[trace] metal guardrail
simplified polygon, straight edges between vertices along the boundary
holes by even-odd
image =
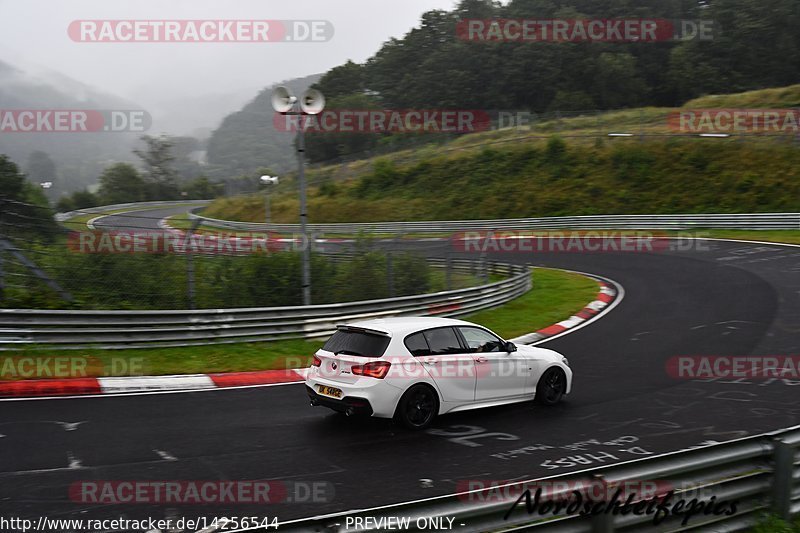
[[[107,205],[82,209],[63,213],[56,213],[55,218],[59,223],[74,217],[90,214],[101,214],[121,210],[129,209],[134,210],[145,209],[149,207],[155,208],[164,206],[164,207],[176,205],[195,205],[204,203],[208,204],[212,200],[177,200],[173,201],[157,201],[141,202]]]
[[[421,233],[448,233],[468,231],[561,229],[584,229],[588,230],[611,229],[674,230],[704,229],[708,228],[765,230],[774,229],[800,229],[800,213],[756,213],[752,214],[687,214],[665,215],[599,215],[486,220],[391,222],[309,224],[309,231],[318,234],[356,234],[360,232],[396,234]],[[197,213],[201,208],[191,210],[190,216],[212,226],[227,230],[264,232],[299,233],[299,224],[270,224],[229,221],[210,218]]]
[[[485,271],[507,275],[508,279],[473,287],[427,294],[366,301],[305,306],[257,308],[144,311],[105,310],[101,311],[20,309],[0,309],[0,350],[18,349],[22,345],[30,344],[45,345],[52,348],[124,348],[196,345],[274,340],[292,338],[315,338],[329,336],[339,323],[363,319],[396,316],[422,315],[451,317],[501,305],[518,297],[532,289],[530,269],[525,266],[498,263],[486,264],[463,260],[452,260],[450,268],[465,270],[479,269],[486,265]]]
[[[657,456],[560,476],[555,476],[469,492],[406,503],[286,522],[279,529],[286,532],[340,532],[375,531],[379,528],[358,527],[357,518],[371,517],[370,525],[383,518],[409,519],[409,531],[421,530],[416,519],[452,518],[458,532],[519,531],[612,533],[616,531],[634,532],[673,531],[742,531],[753,527],[766,512],[787,519],[800,513],[800,426],[790,429],[746,438],[731,442]],[[562,511],[556,514],[528,514],[524,502],[504,517],[527,487],[534,494],[536,487],[551,488],[547,501],[569,496],[572,490],[600,485],[613,494],[617,487],[644,486],[653,482],[659,488],[658,495],[674,487],[675,493],[671,503],[696,498],[714,503],[737,501],[737,510],[733,515],[696,514],[683,526],[683,516],[672,515],[658,525],[654,525],[653,514],[600,514],[586,518]],[[512,498],[499,498],[498,494],[513,494]]]

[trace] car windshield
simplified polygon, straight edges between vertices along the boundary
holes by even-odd
[[[358,356],[363,357],[381,357],[384,353],[389,343],[390,338],[387,336],[363,331],[344,329],[340,329],[330,337],[323,347],[324,350],[337,354]]]

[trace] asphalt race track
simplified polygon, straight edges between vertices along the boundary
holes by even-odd
[[[442,495],[463,490],[465,480],[518,480],[575,471],[800,424],[800,380],[679,380],[669,376],[664,365],[670,357],[682,355],[800,355],[800,247],[720,241],[695,241],[690,250],[649,253],[541,254],[497,253],[492,258],[589,272],[613,279],[625,288],[624,300],[608,315],[586,327],[543,344],[567,355],[575,372],[574,393],[555,409],[522,404],[440,417],[434,429],[421,433],[406,432],[387,421],[348,419],[308,404],[303,385],[295,384],[203,392],[0,402],[0,508],[5,515],[37,517],[172,516],[275,516],[283,520]],[[82,480],[256,480],[260,479],[315,483],[324,488],[326,501],[315,501],[289,490],[288,501],[271,505],[102,505],[70,501],[69,486]],[[136,214],[136,227],[177,211],[172,209]],[[130,222],[122,214],[99,220],[97,227],[121,227]],[[430,254],[441,249],[441,243],[406,243]]]
[[[157,231],[161,229],[158,224],[161,219],[186,212],[187,206],[172,207],[119,213],[100,217],[94,220],[93,224],[97,230],[125,230],[135,232]],[[75,231],[80,231],[85,228],[69,228]]]

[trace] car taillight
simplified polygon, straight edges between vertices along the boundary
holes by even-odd
[[[320,358],[318,356],[314,355],[313,358],[312,366],[319,367],[320,367],[322,362]]]
[[[361,365],[352,366],[351,369],[352,374],[382,379],[386,376],[392,363],[385,361],[378,361],[376,362],[371,362]]]

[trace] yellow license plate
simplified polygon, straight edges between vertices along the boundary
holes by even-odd
[[[337,398],[342,398],[342,390],[337,388],[327,386],[319,385],[319,393],[323,395],[332,397]]]

